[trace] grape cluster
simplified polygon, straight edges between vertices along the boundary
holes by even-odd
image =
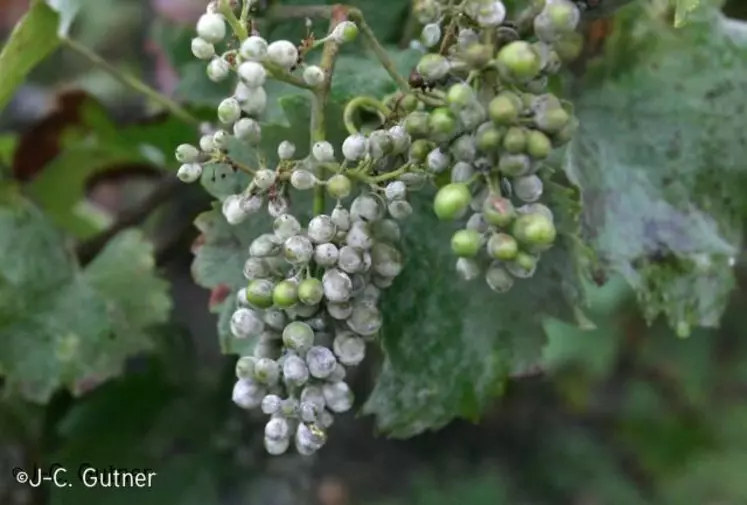
[[[467,281],[482,276],[497,293],[509,290],[516,279],[532,277],[541,253],[552,247],[557,235],[552,211],[539,201],[543,195],[542,167],[552,151],[568,142],[577,125],[568,105],[546,90],[548,77],[559,71],[580,14],[570,0],[547,0],[524,27],[505,23],[506,7],[498,0],[466,0],[458,5],[436,0],[418,1],[416,13],[423,25],[422,46],[441,49],[424,54],[410,77],[411,87],[381,101],[367,96],[347,103],[344,122],[351,134],[338,146],[322,139],[311,143],[308,155],[301,155],[288,139],[276,146],[277,161],[273,166],[239,167],[251,175],[251,182],[239,193],[222,198],[222,213],[229,224],[238,226],[264,209],[274,220],[271,229],[251,241],[243,271],[247,284],[239,293],[229,326],[234,337],[257,342],[252,353],[237,360],[233,401],[242,408],[259,409],[270,418],[265,427],[265,447],[270,454],[283,454],[293,444],[298,452],[309,456],[323,446],[335,416],[353,408],[353,393],[345,380],[348,369],[361,363],[384,322],[378,299],[403,269],[404,259],[397,246],[401,233],[399,222],[413,213],[410,194],[435,182],[442,183],[432,203],[438,219],[465,221],[451,239],[458,273]],[[237,163],[228,155],[229,142],[243,142],[261,153],[262,133],[260,118],[267,104],[266,82],[271,78],[300,79],[312,91],[329,80],[322,68],[302,62],[297,45],[284,40],[269,43],[256,33],[245,37],[237,49],[216,50],[227,35],[225,11],[212,2],[198,22],[192,52],[207,63],[207,75],[216,82],[237,74],[235,91],[217,106],[218,128],[203,132],[198,145],[182,144],[177,149],[178,177],[187,183],[198,180],[206,163]],[[329,214],[319,207],[309,221],[294,216],[290,193],[309,191],[330,197],[334,205]],[[358,104],[382,111],[382,126],[364,133],[351,123],[349,111]],[[341,44],[353,40],[359,32],[356,23],[343,20],[321,41]]]

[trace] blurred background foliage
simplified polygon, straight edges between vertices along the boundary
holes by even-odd
[[[23,377],[17,385],[7,378],[4,387],[45,403],[31,403],[7,393],[0,404],[0,503],[6,505],[170,504],[345,505],[745,505],[747,500],[747,375],[747,271],[737,262],[736,285],[719,328],[694,330],[687,339],[678,338],[662,319],[649,326],[642,318],[635,294],[621,278],[609,278],[603,287],[589,287],[591,329],[583,330],[551,318],[543,323],[548,340],[539,366],[501,385],[505,394],[475,423],[459,421],[405,441],[377,437],[370,418],[343,418],[316,460],[291,457],[276,459],[263,454],[261,424],[230,403],[235,357],[220,355],[214,315],[207,309],[216,296],[192,283],[190,246],[197,235],[191,221],[211,204],[203,190],[179,186],[178,198],[163,169],[173,168],[172,148],[195,137],[195,128],[165,114],[154,115],[155,106],[80,55],[62,48],[36,68],[0,115],[0,173],[3,179],[17,181],[46,214],[25,207],[13,190],[3,190],[0,200],[24,216],[23,226],[0,237],[0,251],[46,251],[45,271],[33,271],[35,291],[0,300],[0,326],[25,329],[23,343],[0,342],[0,371]],[[182,103],[195,115],[206,119],[226,91],[206,80],[203,64],[192,59],[188,42],[205,0],[99,0],[86,2],[71,31],[75,40]],[[155,487],[150,490],[22,488],[12,481],[10,468],[59,463],[73,468],[83,463],[158,471]],[[104,302],[116,315],[95,322],[113,337],[88,350],[84,363],[40,370],[47,355],[63,356],[76,342],[54,334],[56,317],[68,324],[65,302],[93,307]],[[404,73],[418,59],[408,43],[419,32],[402,0],[355,0]],[[585,26],[588,50],[578,68],[613,54],[622,67],[639,49],[613,30],[630,22],[629,10],[614,23],[604,19]],[[343,55],[338,71],[343,82],[332,91],[340,102],[353,94],[386,92],[392,87],[382,70],[372,69],[353,48]],[[7,35],[29,4],[23,0],[0,1],[0,34]],[[306,29],[301,21],[263,25],[267,37],[303,38]],[[356,376],[355,387],[361,400],[372,390],[377,371],[375,362]],[[138,224],[143,231],[111,238],[106,229]],[[747,18],[744,2],[730,1],[725,8],[731,16]],[[81,267],[67,265],[74,243],[56,234],[59,228],[73,238]],[[6,271],[21,271],[26,263],[1,256]],[[285,121],[280,103],[271,110],[272,120]],[[38,311],[39,317],[15,318],[23,310]],[[292,90],[273,88],[273,101]],[[153,277],[157,270],[171,287]],[[139,147],[147,137],[150,149]]]

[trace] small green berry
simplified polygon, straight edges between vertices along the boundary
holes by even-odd
[[[298,299],[303,303],[307,305],[316,305],[322,300],[324,293],[323,283],[318,279],[312,277],[304,280],[298,285]]]
[[[352,184],[349,178],[343,174],[336,174],[327,181],[327,191],[333,198],[342,199],[350,195],[352,188]]]
[[[429,122],[429,128],[434,137],[437,141],[451,137],[457,131],[457,121],[455,115],[449,108],[443,107],[437,107],[430,113]]]
[[[499,67],[507,76],[519,82],[527,82],[532,80],[538,76],[542,68],[542,64],[540,56],[529,42],[521,41],[514,41],[501,48],[497,56]]]
[[[473,198],[467,185],[459,183],[451,183],[441,188],[437,193],[434,199],[434,211],[438,218],[442,220],[452,220],[461,217],[468,207]]]
[[[523,106],[521,99],[515,94],[511,92],[501,92],[492,99],[488,105],[488,114],[493,122],[500,125],[509,125],[514,123],[518,118]]]
[[[434,149],[435,145],[431,142],[425,139],[418,139],[413,142],[410,147],[409,152],[409,156],[411,160],[418,162],[424,162],[427,158],[428,154]]]
[[[518,127],[510,127],[505,134],[503,141],[503,147],[508,153],[517,154],[524,152],[527,144],[527,134],[524,128]]]
[[[505,233],[496,233],[491,236],[487,244],[487,252],[494,259],[502,261],[509,261],[515,259],[519,251],[519,247],[515,238]]]
[[[521,278],[528,278],[533,276],[537,267],[539,257],[520,250],[516,257],[513,261],[505,263],[506,268],[514,277]]]
[[[180,164],[192,163],[196,162],[199,158],[200,152],[196,147],[190,144],[185,143],[178,146],[175,151],[175,158]]]
[[[553,222],[545,215],[536,213],[520,215],[514,223],[512,229],[513,236],[519,241],[530,246],[547,246],[552,244],[555,240],[557,235],[557,231]]]
[[[455,109],[459,109],[467,106],[474,102],[475,98],[475,95],[472,89],[468,84],[462,83],[456,83],[449,88],[446,99],[448,104]]]
[[[293,282],[288,280],[284,280],[275,285],[272,294],[272,298],[275,305],[279,308],[289,308],[295,305],[298,300],[298,286]]]
[[[409,114],[404,120],[404,126],[407,133],[414,138],[422,138],[427,137],[430,132],[430,115],[426,112],[417,112],[417,111]]]
[[[418,63],[416,67],[417,72],[427,81],[437,81],[447,76],[450,69],[450,62],[443,56],[436,53],[429,53],[424,55]]]
[[[530,130],[527,136],[526,149],[527,153],[534,159],[545,159],[551,154],[552,148],[552,142],[543,132],[536,130]]]
[[[481,151],[485,153],[490,153],[495,151],[500,147],[503,136],[503,132],[497,128],[490,126],[480,130],[477,135],[476,142],[476,147]]]
[[[461,59],[467,63],[471,67],[475,69],[482,69],[489,63],[493,55],[491,45],[476,43],[469,46],[463,51],[460,54]]]
[[[527,174],[531,169],[531,162],[528,156],[521,154],[509,154],[507,153],[500,156],[498,167],[499,171],[504,174],[511,177],[518,177]]]
[[[246,300],[252,305],[261,309],[267,309],[273,305],[273,290],[274,286],[271,281],[264,279],[258,279],[250,282],[246,290]]]
[[[578,32],[571,32],[564,35],[552,45],[559,57],[564,62],[571,62],[576,60],[580,55],[583,49],[584,40],[582,34]]]
[[[552,134],[560,131],[567,126],[571,119],[570,114],[561,107],[559,108],[553,108],[545,111],[544,114],[539,114],[535,116],[534,120],[538,127],[545,132]]]
[[[453,251],[457,256],[464,257],[473,257],[478,254],[481,244],[481,235],[477,231],[469,229],[458,230],[452,237],[451,246]]]
[[[490,194],[485,200],[483,204],[482,210],[485,221],[492,225],[500,227],[506,227],[511,224],[516,217],[517,213],[515,208],[510,200],[495,194]]]

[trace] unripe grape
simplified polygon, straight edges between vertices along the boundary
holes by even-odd
[[[350,208],[350,216],[353,221],[359,220],[370,221],[378,220],[381,216],[381,207],[377,198],[369,194],[361,194],[352,201]]]
[[[246,290],[246,300],[252,305],[258,308],[263,309],[271,307],[273,303],[273,291],[274,285],[271,281],[264,279],[258,279],[250,282]]]
[[[241,109],[247,114],[253,116],[259,116],[265,111],[267,104],[267,95],[265,89],[262,87],[257,87],[255,88],[248,88],[251,90],[241,103]]]
[[[435,144],[427,140],[423,139],[419,139],[414,141],[410,147],[408,155],[409,159],[414,162],[419,162],[421,163],[425,161],[428,155],[433,149]]]
[[[282,334],[283,342],[285,346],[301,354],[305,353],[312,347],[314,340],[314,333],[312,328],[307,323],[298,321],[293,321],[286,326]]]
[[[304,360],[298,356],[293,355],[286,358],[283,363],[283,378],[286,383],[293,386],[301,386],[307,383],[309,376],[308,368]]]
[[[265,84],[267,72],[262,64],[255,61],[245,61],[238,66],[237,73],[245,85],[250,88],[255,88],[263,86]]]
[[[406,116],[403,123],[407,133],[413,137],[419,138],[420,137],[427,137],[430,132],[430,116],[427,112],[415,111]]]
[[[584,46],[584,36],[578,32],[570,32],[572,33],[563,34],[558,40],[554,42],[553,47],[562,61],[567,62],[575,61],[580,55]]]
[[[264,384],[272,386],[278,381],[280,374],[280,367],[276,361],[268,358],[261,358],[256,361],[255,366],[254,375],[256,380]]]
[[[203,60],[210,60],[215,54],[215,48],[213,44],[199,37],[197,37],[192,39],[191,44],[191,50],[193,55],[197,58]]]
[[[248,215],[241,207],[240,202],[241,199],[239,195],[230,195],[223,200],[222,208],[222,212],[227,222],[232,225],[238,224],[245,220]]]
[[[288,40],[281,40],[270,43],[267,49],[267,58],[273,63],[287,70],[290,70],[297,63],[299,54],[296,46]]]
[[[334,161],[334,149],[330,142],[324,141],[314,142],[314,144],[312,147],[312,154],[317,161],[324,162],[329,162]]]
[[[320,379],[325,379],[333,373],[337,364],[337,360],[334,354],[328,348],[320,346],[314,346],[306,353],[306,362],[311,376]]]
[[[447,169],[450,165],[451,160],[449,155],[440,150],[440,148],[434,148],[428,155],[426,159],[426,166],[431,172],[436,174],[441,173]]]
[[[324,289],[321,281],[319,279],[313,278],[308,278],[300,282],[298,286],[298,299],[303,303],[307,305],[315,305],[321,302],[324,295]]]
[[[268,415],[272,415],[280,411],[282,403],[282,399],[278,395],[272,394],[267,394],[263,399],[261,405],[261,409],[264,414]]]
[[[267,55],[268,45],[267,41],[263,38],[259,36],[251,36],[242,42],[239,51],[240,55],[244,60],[261,61]]]
[[[446,99],[448,104],[452,107],[459,109],[470,105],[476,99],[475,94],[471,87],[465,83],[456,83],[449,88]]]
[[[505,227],[512,223],[516,216],[516,210],[509,199],[496,195],[489,195],[483,203],[482,212],[485,220],[492,225],[500,227]]]
[[[292,307],[298,302],[298,286],[294,282],[287,280],[283,280],[275,285],[272,292],[272,297],[274,305],[283,309]]]
[[[275,236],[284,241],[296,235],[300,234],[302,228],[300,222],[292,214],[280,214],[273,222],[273,229]]]
[[[322,279],[325,297],[332,302],[345,302],[350,299],[352,292],[352,282],[349,276],[343,272],[333,268],[329,268],[324,274]]]
[[[395,125],[388,129],[387,132],[388,137],[392,140],[393,148],[393,152],[397,154],[404,153],[409,148],[411,140],[409,135],[403,126],[399,125]]]
[[[506,132],[503,141],[503,146],[507,153],[518,154],[524,152],[527,144],[527,134],[524,128],[518,127],[510,127]]]
[[[542,12],[533,19],[533,28],[535,34],[540,41],[547,43],[555,42],[559,37],[558,32],[554,29],[553,24],[549,17]]]
[[[530,156],[535,159],[545,159],[551,154],[552,148],[551,140],[542,132],[537,130],[530,130],[527,135],[526,149],[527,153]]]
[[[357,161],[364,157],[368,151],[368,140],[364,134],[356,133],[348,136],[344,141],[342,145],[342,153],[346,160],[353,161]]]
[[[435,140],[439,141],[448,139],[456,133],[457,129],[457,121],[453,112],[448,107],[439,107],[432,110],[429,117],[429,131]]]
[[[546,132],[551,134],[559,132],[568,125],[571,117],[562,107],[547,110],[543,113],[538,113],[533,116],[533,120],[537,127]]]
[[[300,398],[301,402],[313,405],[316,407],[317,411],[321,411],[325,408],[326,404],[321,386],[314,384],[306,385],[301,392]]]
[[[200,137],[199,142],[199,146],[202,151],[206,153],[210,153],[217,148],[214,143],[212,134],[205,134]]]
[[[308,229],[307,234],[312,241],[318,244],[328,242],[332,240],[336,233],[336,228],[329,215],[318,215],[311,219],[308,225]]]
[[[249,143],[253,145],[259,144],[261,140],[261,126],[256,120],[249,118],[241,118],[234,124],[233,129],[234,136],[238,139]]]
[[[314,253],[314,262],[318,265],[324,267],[329,267],[334,265],[338,262],[339,252],[337,246],[331,243],[324,243],[326,244],[321,244],[316,247]]]
[[[254,375],[254,369],[256,361],[255,357],[245,356],[238,359],[236,363],[235,369],[236,377],[239,379],[251,379]]]
[[[265,438],[264,437],[263,442],[264,446],[267,453],[274,456],[278,456],[284,454],[288,450],[290,443],[290,439],[285,439],[276,441]]]
[[[245,308],[238,308],[233,314],[230,321],[230,328],[233,336],[240,339],[243,338],[247,338],[259,335],[264,329],[264,323],[253,310]]]
[[[486,282],[492,290],[498,293],[504,293],[510,290],[514,283],[514,280],[507,270],[501,266],[496,264],[491,266],[486,272],[485,277]]]
[[[438,218],[444,220],[450,220],[457,219],[462,216],[469,206],[472,197],[468,187],[464,184],[451,183],[441,188],[436,195],[434,199],[434,211]]]
[[[530,203],[532,204],[523,205],[515,210],[520,214],[539,214],[544,216],[550,221],[554,222],[554,216],[552,212],[546,205],[539,203]]]
[[[276,174],[274,171],[267,169],[261,169],[256,172],[253,179],[253,183],[261,190],[267,190],[275,183],[276,179]]]
[[[333,383],[327,383],[322,386],[322,389],[326,405],[333,413],[342,413],[346,412],[352,408],[354,399],[353,393],[348,385],[344,382],[337,382]]]
[[[370,228],[366,222],[362,221],[354,221],[350,229],[345,236],[345,243],[350,246],[365,250],[370,248],[373,244],[373,237]]]
[[[541,70],[541,61],[539,56],[530,43],[523,41],[514,41],[501,48],[497,56],[498,66],[506,75],[519,82],[527,82],[537,77]]]
[[[465,183],[471,180],[475,173],[475,170],[472,164],[466,162],[460,161],[455,164],[452,168],[451,175],[451,183]]]
[[[555,31],[559,33],[573,32],[576,29],[580,20],[580,12],[577,6],[571,2],[566,0],[553,0],[548,2],[543,11],[540,15],[547,17]]]
[[[202,173],[202,166],[198,163],[183,163],[179,168],[177,172],[177,177],[183,182],[187,183],[191,183],[197,181],[201,177]]]
[[[523,214],[518,217],[514,223],[512,231],[517,240],[530,246],[549,246],[556,240],[557,232],[554,223],[543,214]]]
[[[416,66],[416,71],[427,81],[438,81],[447,76],[450,70],[451,66],[448,60],[441,55],[434,53],[428,53],[423,56]]]
[[[487,112],[484,106],[480,102],[476,102],[471,105],[459,111],[458,112],[458,118],[463,129],[471,131],[476,128],[487,119]]]
[[[451,248],[456,255],[462,257],[475,257],[479,251],[482,244],[482,237],[478,232],[470,229],[462,229],[454,233],[451,240]]]
[[[500,148],[503,137],[503,132],[495,127],[489,125],[488,127],[482,128],[478,132],[476,140],[476,146],[478,150],[484,153],[491,153],[496,151]]]
[[[383,323],[383,318],[376,304],[365,300],[359,301],[354,304],[352,313],[346,322],[348,327],[354,332],[365,337],[375,335],[379,330]]]
[[[456,260],[455,268],[458,275],[462,280],[466,281],[470,281],[476,278],[480,275],[480,268],[478,264],[474,259],[470,258],[461,257]]]
[[[543,192],[543,184],[541,179],[535,175],[525,176],[514,179],[513,184],[514,195],[519,199],[525,202],[535,202],[540,198]]]
[[[198,21],[196,26],[196,30],[199,37],[209,43],[214,44],[222,41],[226,35],[226,28],[224,18],[219,14],[206,13],[201,16]]]
[[[522,107],[521,99],[513,93],[509,91],[503,91],[493,98],[488,105],[488,114],[493,122],[500,125],[509,125],[514,123],[519,117]]]
[[[266,388],[253,380],[247,379],[239,379],[234,386],[232,394],[232,401],[238,406],[247,410],[256,408],[260,405],[266,393]]]
[[[303,79],[308,85],[313,86],[317,86],[323,83],[325,79],[325,72],[319,66],[313,65],[309,65],[304,69],[303,74]]]
[[[426,48],[430,48],[436,45],[440,41],[442,33],[440,25],[437,23],[429,23],[424,26],[421,33],[420,39],[423,44]]]
[[[279,159],[283,160],[287,160],[292,159],[294,155],[296,150],[296,146],[291,142],[286,140],[282,140],[278,145],[277,152]]]
[[[353,21],[346,20],[339,23],[333,30],[331,36],[332,40],[340,44],[351,42],[357,38],[359,32],[359,28]]]
[[[553,145],[559,147],[564,145],[568,143],[572,138],[575,134],[578,129],[579,124],[578,119],[571,115],[569,122],[559,131],[555,133],[552,137],[552,141]]]
[[[521,154],[504,154],[500,156],[498,167],[499,171],[506,175],[513,177],[519,177],[528,173],[531,171],[531,161],[528,156]]]
[[[230,72],[230,64],[221,57],[214,57],[208,64],[206,71],[209,79],[214,82],[220,82],[226,79]]]
[[[519,251],[519,247],[515,238],[505,233],[495,233],[489,238],[487,245],[487,252],[494,259],[502,261],[510,261],[516,258]]]
[[[277,344],[273,342],[267,341],[261,341],[257,343],[252,352],[252,356],[258,359],[266,358],[271,359],[275,359],[279,357],[280,350]]]
[[[456,139],[451,145],[450,151],[456,161],[467,162],[473,162],[477,154],[477,147],[475,139],[471,134],[465,134]]]
[[[505,263],[506,270],[512,275],[517,278],[529,278],[533,276],[536,270],[538,259],[538,257],[520,250],[516,257],[513,261]]]
[[[286,260],[293,265],[303,265],[308,263],[312,258],[314,251],[314,247],[308,237],[297,235],[287,239],[283,245],[283,255]]]

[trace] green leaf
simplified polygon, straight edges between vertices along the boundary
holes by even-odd
[[[47,4],[59,13],[59,18],[58,35],[61,37],[67,36],[73,23],[84,3],[91,3],[87,0],[46,0]]]
[[[675,0],[675,15],[674,24],[675,28],[679,28],[683,26],[688,22],[690,17],[695,10],[701,7],[701,0]]]
[[[554,248],[542,255],[537,271],[531,280],[517,281],[509,293],[499,295],[489,289],[482,277],[470,282],[459,281],[454,269],[456,259],[449,248],[450,238],[457,227],[438,221],[433,214],[431,200],[424,194],[414,199],[415,212],[403,223],[405,269],[392,287],[384,294],[382,308],[385,321],[381,337],[386,359],[374,390],[363,408],[363,413],[376,415],[378,428],[395,437],[410,437],[429,429],[438,429],[459,415],[475,419],[492,398],[500,392],[508,376],[532,371],[540,360],[545,337],[541,322],[544,314],[572,320],[574,306],[582,296],[579,283],[574,219],[577,209],[568,198],[568,188],[552,187],[556,195],[551,204],[562,235]]]
[[[12,97],[17,87],[21,85],[26,77],[35,67],[58,47],[60,41],[57,35],[57,26],[59,17],[56,12],[43,2],[37,0],[32,2],[30,9],[21,19],[16,26],[0,52],[0,65],[3,75],[0,85],[0,111],[4,108]]]
[[[45,402],[57,388],[63,386],[78,394],[103,381],[120,373],[125,359],[152,346],[147,328],[167,320],[171,305],[166,283],[155,277],[152,247],[139,232],[132,230],[118,234],[85,270],[80,271],[68,251],[62,238],[42,214],[11,187],[5,186],[0,197],[0,260],[0,365],[9,387],[35,402]]]
[[[340,102],[344,102],[356,96],[366,95],[381,97],[396,90],[396,85],[384,68],[376,62],[358,55],[350,55],[344,54],[339,57],[335,66],[335,72],[331,87],[331,94],[334,99]],[[421,52],[413,49],[403,50],[391,46],[387,51],[399,74],[406,78],[422,56]]]
[[[747,96],[742,91],[747,85],[747,54],[743,41],[726,32],[723,17],[713,12],[709,18],[668,33],[660,32],[647,38],[648,48],[633,65],[619,73],[603,64],[607,78],[598,83],[589,78],[583,94],[573,102],[582,127],[567,151],[564,170],[582,189],[587,236],[608,268],[621,274],[636,292],[648,321],[663,313],[682,336],[695,326],[717,326],[734,283],[731,265],[741,243],[741,221],[747,210],[747,171],[744,162],[747,152],[741,114],[735,112],[747,106]]]

